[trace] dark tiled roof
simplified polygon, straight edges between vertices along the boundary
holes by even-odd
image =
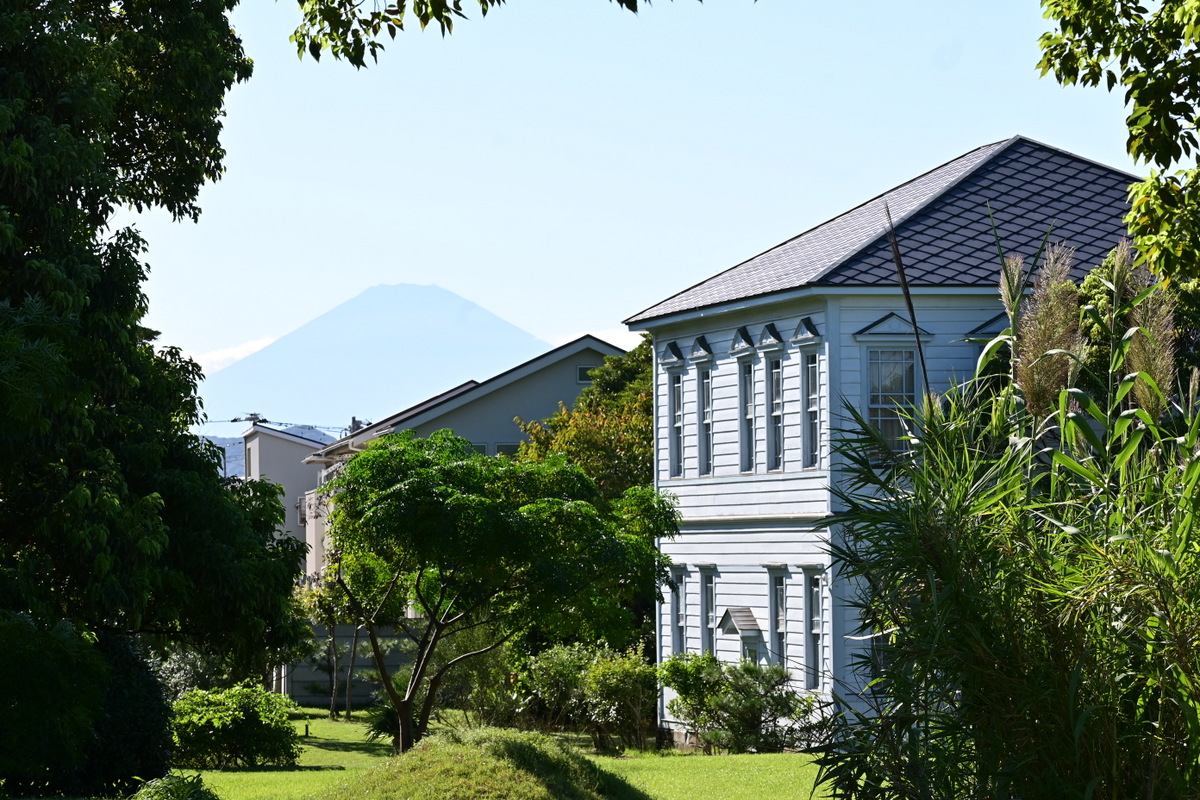
[[[912,285],[972,286],[997,284],[998,265],[989,207],[1005,251],[1032,260],[1051,225],[1051,240],[1076,248],[1076,269],[1084,270],[1096,264],[1126,233],[1123,218],[1128,209],[1127,189],[1134,176],[1019,136],[970,152],[732,268],[694,286],[626,320],[628,324],[809,285],[850,286],[898,284],[886,231],[885,203],[895,224],[908,279]]]

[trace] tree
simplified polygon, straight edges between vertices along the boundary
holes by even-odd
[[[1039,66],[1043,74],[1052,73],[1063,85],[1105,86],[1110,92],[1118,86],[1124,87],[1127,108],[1128,152],[1136,159],[1156,167],[1148,179],[1131,187],[1133,205],[1127,221],[1141,260],[1158,276],[1200,278],[1200,170],[1193,168],[1166,173],[1187,160],[1197,150],[1197,123],[1200,117],[1200,6],[1189,0],[1170,0],[1145,4],[1112,0],[1042,0],[1042,8],[1057,27],[1041,37],[1042,57]]]
[[[161,207],[178,218],[196,218],[198,189],[221,172],[220,122],[225,92],[251,70],[225,15],[232,5],[222,0],[180,0],[116,6],[93,0],[49,0],[7,6],[0,15],[0,437],[7,453],[0,470],[0,618],[27,618],[60,649],[67,635],[90,647],[97,633],[121,637],[142,634],[190,640],[221,651],[242,671],[262,670],[273,648],[286,648],[297,632],[289,593],[300,566],[297,545],[273,535],[280,510],[276,489],[258,482],[232,483],[221,479],[215,449],[188,432],[201,414],[196,390],[199,368],[173,348],[155,348],[155,333],[140,325],[146,312],[144,244],[135,230],[110,228],[115,206]],[[76,728],[66,740],[88,740],[95,702],[64,718]],[[28,674],[48,685],[71,676],[64,660]],[[20,691],[16,702],[34,702],[37,692]]]
[[[424,735],[443,678],[456,664],[489,651],[530,626],[602,635],[609,628],[629,623],[620,602],[628,576],[652,573],[660,584],[666,578],[664,562],[653,546],[655,537],[672,534],[676,523],[673,505],[653,492],[636,489],[608,503],[582,471],[559,458],[533,463],[480,455],[463,439],[442,430],[423,440],[406,431],[381,439],[350,459],[329,486],[336,499],[330,519],[331,566],[370,642],[385,693],[398,719],[393,743],[398,753],[408,750]],[[385,662],[381,638],[385,627],[393,627],[416,645],[405,685],[396,686]],[[482,628],[493,629],[496,639],[433,667],[438,648],[457,634]]]
[[[366,58],[377,59],[384,46],[380,40],[385,32],[391,40],[402,30],[409,14],[416,18],[422,30],[431,23],[437,24],[444,35],[452,32],[455,19],[465,18],[462,0],[411,0],[396,0],[381,7],[377,4],[368,12],[363,12],[361,3],[351,0],[298,0],[304,20],[292,36],[301,57],[306,52],[318,60],[322,52],[328,49],[337,59],[343,59],[360,68],[366,66]],[[476,0],[484,17],[492,7],[503,5],[505,0]],[[636,14],[639,0],[609,0]]]
[[[594,480],[606,498],[614,499],[632,486],[653,484],[653,355],[649,336],[644,336],[638,346],[624,355],[606,357],[603,365],[589,372],[592,383],[582,391],[573,408],[561,404],[557,414],[540,422],[517,420],[521,430],[530,438],[520,446],[519,458],[538,462],[558,453],[580,467]]]

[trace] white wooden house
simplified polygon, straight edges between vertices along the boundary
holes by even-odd
[[[680,498],[681,535],[660,545],[671,558],[678,590],[668,594],[659,614],[660,655],[708,650],[727,661],[744,658],[787,665],[800,686],[824,694],[853,695],[854,685],[849,667],[857,624],[827,551],[829,534],[817,524],[836,510],[829,487],[838,480],[838,465],[831,453],[831,432],[845,424],[844,404],[852,405],[894,437],[900,432],[894,409],[921,396],[912,325],[901,294],[886,231],[886,208],[894,222],[910,285],[933,392],[971,374],[984,337],[1006,326],[998,298],[997,233],[1004,251],[1032,261],[1046,235],[1075,249],[1078,271],[1097,265],[1125,234],[1126,189],[1136,177],[1020,136],[978,148],[629,318],[629,327],[650,332],[654,340],[657,485]],[[666,697],[660,713],[669,726]]]

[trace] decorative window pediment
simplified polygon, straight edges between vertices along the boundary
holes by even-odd
[[[758,345],[760,350],[767,351],[782,349],[786,344],[775,323],[768,323],[764,327],[759,337]]]
[[[963,338],[967,341],[984,342],[991,340],[1008,328],[1009,324],[1007,313],[1000,313],[965,334]]]
[[[730,352],[735,355],[745,355],[753,352],[755,345],[753,339],[746,326],[742,326],[735,331],[730,348]]]
[[[869,325],[855,332],[854,336],[858,339],[867,341],[885,339],[895,339],[906,338],[911,341],[914,334],[914,328],[913,323],[893,311]],[[915,332],[924,341],[932,338],[932,334],[917,326]]]
[[[681,368],[684,364],[684,355],[678,343],[674,341],[671,341],[666,343],[660,356],[660,362],[663,367],[668,368]]]
[[[704,334],[696,338],[691,349],[689,360],[695,363],[704,363],[712,360],[714,354],[712,347]]]
[[[792,341],[800,343],[815,343],[821,340],[821,335],[817,327],[812,318],[806,316],[801,319],[792,336]]]

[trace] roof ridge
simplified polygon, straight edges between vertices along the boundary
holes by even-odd
[[[891,220],[893,229],[897,229],[905,222],[914,217],[992,161],[1025,137],[1014,135],[1006,139],[979,146],[948,161],[855,207],[852,211],[862,208],[915,182],[987,148],[995,148],[987,156],[933,193],[922,202],[917,204],[896,219]],[[809,282],[816,283],[876,243],[888,233],[885,225],[879,235],[867,240],[857,248],[849,252],[812,277]],[[833,220],[846,216],[842,214]]]
[[[981,150],[1001,145],[1008,146],[1021,137],[1013,136],[1008,139],[981,145],[905,181],[831,218],[825,220],[803,231],[757,253],[715,274],[709,276],[653,304],[623,320],[623,324],[628,325],[642,317],[645,313],[703,285],[719,278],[771,252],[779,249],[838,221],[887,195],[892,194],[932,174]],[[865,242],[864,247],[878,240],[878,236]],[[828,273],[828,268],[817,275],[820,277]],[[986,163],[990,158],[981,160],[980,164]],[[970,174],[976,170],[972,169],[963,174]],[[940,196],[943,192],[937,192],[934,197]],[[958,185],[958,180],[948,185]],[[910,215],[906,215],[901,219],[907,219]],[[834,265],[839,266],[844,260]]]

